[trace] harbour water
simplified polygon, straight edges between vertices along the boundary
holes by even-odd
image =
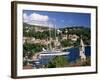
[[[79,48],[78,47],[76,48],[72,48],[66,49],[63,51],[70,52],[70,54],[64,56],[66,59],[67,60],[70,62],[74,62],[75,60],[79,58]],[[40,64],[47,64],[50,60],[51,59],[55,56],[42,56],[40,60],[39,59]],[[92,47],[88,46],[86,47],[85,48],[85,55],[87,56],[91,56],[91,48]]]

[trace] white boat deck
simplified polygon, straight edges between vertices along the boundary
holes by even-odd
[[[67,55],[71,52],[50,52],[52,53],[48,52],[43,52],[38,56],[58,56],[63,55]]]

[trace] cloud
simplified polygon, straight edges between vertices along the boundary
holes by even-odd
[[[27,23],[28,24],[33,25],[46,26],[52,27],[53,25],[53,24],[49,22],[50,20],[49,16],[45,15],[38,14],[34,12],[35,13],[33,13],[29,15],[28,16],[25,12],[23,15],[23,22]]]
[[[30,18],[30,20],[41,21],[48,21],[49,19],[50,18],[46,15],[43,15],[35,13],[34,13],[29,16]]]

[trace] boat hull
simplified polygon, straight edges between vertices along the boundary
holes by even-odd
[[[64,55],[68,55],[70,53],[68,52],[48,52],[50,53],[46,52],[44,52],[39,55],[41,56],[57,56]]]

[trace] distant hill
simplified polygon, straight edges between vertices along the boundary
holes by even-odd
[[[59,30],[68,29],[79,29],[90,28],[90,27],[78,26],[66,26],[58,29],[61,29]],[[44,29],[48,29],[49,27],[47,26],[42,26],[36,25],[32,25],[25,23],[23,23],[23,26],[26,27],[36,27]],[[55,27],[50,27],[52,29],[55,29]]]
[[[48,28],[47,29],[50,27],[46,26],[42,26],[36,25],[32,25],[25,23],[23,23],[23,26],[26,27],[36,27],[44,29]]]

